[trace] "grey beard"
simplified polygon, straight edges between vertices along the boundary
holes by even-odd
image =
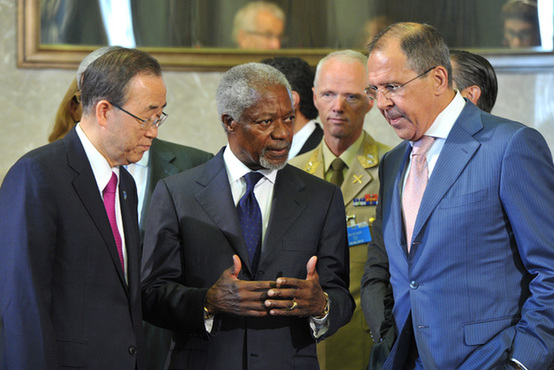
[[[272,163],[268,160],[265,157],[265,151],[262,151],[261,155],[260,156],[260,165],[266,169],[273,170],[279,170],[283,169],[286,165],[287,163],[286,158],[283,162],[279,163]]]

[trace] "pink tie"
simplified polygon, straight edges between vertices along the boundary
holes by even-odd
[[[122,242],[120,233],[118,229],[117,224],[115,208],[115,199],[118,179],[116,174],[112,172],[112,176],[110,180],[103,191],[103,197],[104,204],[110,223],[112,231],[116,244],[121,265],[124,271],[124,262],[122,248]]]
[[[428,136],[424,136],[419,140],[414,142],[411,155],[411,167],[405,183],[402,200],[406,233],[407,247],[409,253],[412,242],[413,230],[420,205],[428,180],[428,170],[426,154],[436,138]]]

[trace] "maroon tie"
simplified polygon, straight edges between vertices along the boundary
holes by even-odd
[[[104,204],[110,223],[112,231],[116,244],[121,265],[124,271],[124,262],[122,248],[122,241],[120,233],[117,226],[117,222],[115,208],[115,199],[118,179],[116,174],[112,172],[112,177],[106,186],[103,192],[103,198]]]
[[[407,248],[409,253],[411,247],[413,230],[420,205],[428,180],[428,168],[426,158],[426,154],[435,140],[435,137],[424,136],[419,140],[414,142],[411,155],[411,167],[405,183],[402,200],[406,232]]]

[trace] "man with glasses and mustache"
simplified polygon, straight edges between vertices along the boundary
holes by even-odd
[[[294,111],[290,86],[283,74],[271,66],[259,63],[250,63],[234,67],[224,74],[216,93],[218,112],[229,143],[210,162],[160,181],[154,191],[146,227],[143,259],[146,275],[142,284],[144,316],[149,322],[173,331],[174,346],[169,365],[173,369],[317,369],[316,342],[330,336],[350,320],[355,304],[348,290],[348,252],[343,201],[339,188],[286,164],[292,139]]]
[[[551,154],[544,139],[537,131],[522,124],[488,114],[467,101],[452,86],[450,55],[443,37],[431,26],[417,23],[396,23],[378,34],[370,44],[368,61],[369,95],[375,99],[378,108],[403,142],[384,156],[379,169],[381,184],[373,240],[369,247],[362,288],[362,295],[386,301],[386,323],[381,327],[384,340],[373,347],[370,368],[396,369],[545,369],[554,360],[554,263],[554,219],[551,214],[554,201],[554,168]],[[380,294],[390,285],[388,296]]]
[[[8,172],[0,190],[0,369],[112,368],[133,370],[145,368],[140,291],[140,242],[137,215],[137,195],[133,178],[122,166],[138,161],[149,148],[165,118],[166,90],[158,61],[142,51],[121,48],[106,53],[89,65],[83,75],[81,86],[83,111],[82,119],[64,138],[30,152],[22,157]]]

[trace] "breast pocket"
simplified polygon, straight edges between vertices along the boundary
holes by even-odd
[[[282,244],[282,248],[284,251],[301,252],[306,252],[315,253],[317,250],[318,240],[314,238],[304,237],[306,238],[295,237],[297,238],[283,238]]]
[[[439,203],[439,208],[442,209],[452,208],[456,207],[460,207],[481,202],[487,199],[488,193],[488,189],[483,189],[478,191],[466,194],[445,198]]]

